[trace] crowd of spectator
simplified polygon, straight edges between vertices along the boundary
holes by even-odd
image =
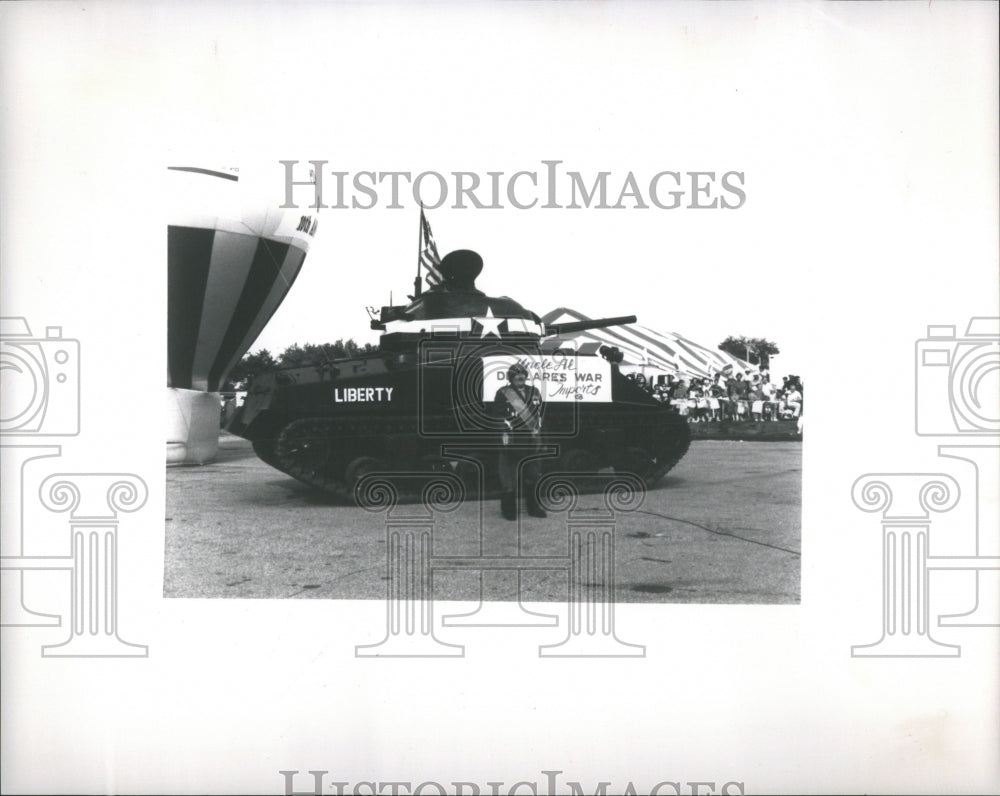
[[[803,384],[796,374],[783,377],[781,386],[772,383],[767,368],[745,377],[742,373],[727,369],[708,377],[700,378],[668,375],[660,378],[654,383],[641,374],[629,374],[629,378],[659,401],[670,404],[672,408],[691,422],[714,422],[726,420],[752,420],[757,421],[801,418],[803,405]]]

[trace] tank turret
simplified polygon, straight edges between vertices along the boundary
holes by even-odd
[[[536,314],[507,296],[489,297],[474,284],[484,265],[478,253],[461,249],[445,256],[438,265],[441,281],[423,292],[417,290],[407,305],[385,306],[370,326],[382,332],[378,352],[312,366],[280,370],[257,378],[230,430],[251,440],[258,455],[272,466],[318,488],[348,498],[364,473],[440,469],[462,474],[471,491],[496,488],[495,461],[483,452],[501,432],[491,426],[490,406],[512,362],[525,363],[545,399],[543,431],[552,435],[556,453],[545,464],[550,470],[591,472],[611,467],[637,474],[650,485],[681,460],[691,439],[687,422],[619,372],[614,350],[603,346],[598,354],[576,354],[560,335],[635,322],[635,315],[547,325]]]
[[[465,339],[525,341],[636,322],[634,315],[549,325],[544,324],[540,317],[509,297],[489,297],[474,285],[483,268],[483,260],[479,254],[470,250],[458,250],[445,255],[438,268],[443,280],[427,291],[412,297],[410,305],[382,306],[379,319],[371,321],[371,328],[383,331],[379,346],[384,350],[394,351],[414,346],[428,335],[445,334]]]
[[[539,317],[508,296],[489,297],[474,285],[483,268],[483,261],[478,253],[468,250],[458,250],[445,255],[438,267],[442,280],[427,291],[414,296],[409,304],[404,306],[382,306],[379,319],[371,321],[372,328],[383,332],[379,342],[381,350],[394,351],[416,347],[420,340],[432,334],[452,335],[464,339],[494,340],[511,338],[538,340],[544,333],[544,325]]]

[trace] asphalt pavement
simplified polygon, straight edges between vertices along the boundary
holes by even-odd
[[[585,570],[575,585],[612,584],[616,602],[685,603],[796,603],[800,600],[801,502],[801,442],[694,441],[685,458],[642,499],[610,514],[601,493],[581,495],[573,507],[551,512],[545,520],[525,516],[516,524],[501,519],[498,500],[466,500],[451,511],[434,513],[431,524],[434,599],[504,601],[566,601],[574,580],[559,559],[567,560],[575,533],[594,530],[597,547],[613,539],[614,574],[600,566],[600,555],[580,558]],[[175,598],[258,598],[385,599],[390,584],[387,554],[387,528],[429,527],[419,505],[397,507],[392,514],[339,504],[258,460],[247,442],[224,433],[217,460],[204,466],[168,467],[164,594]],[[521,571],[478,567],[476,557],[504,557]],[[527,570],[518,563],[529,558],[542,564]]]

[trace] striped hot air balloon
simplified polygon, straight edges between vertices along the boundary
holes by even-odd
[[[231,368],[243,357],[281,303],[299,273],[317,225],[315,211],[279,209],[280,193],[268,203],[234,170],[176,166],[169,169],[170,216],[168,222],[168,387],[208,391],[219,390]]]
[[[300,270],[317,226],[315,211],[282,210],[272,188],[271,196],[253,186],[253,181],[237,170],[180,166],[168,168],[168,310],[167,459],[169,463],[200,463],[213,459],[218,449],[220,396],[214,392],[221,387],[233,366],[244,356],[285,297]]]

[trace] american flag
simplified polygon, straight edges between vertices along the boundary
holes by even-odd
[[[428,287],[434,287],[444,281],[438,267],[441,261],[429,223],[426,218],[422,207],[421,209],[421,232],[419,256],[419,265],[426,269],[426,275],[425,279]]]

